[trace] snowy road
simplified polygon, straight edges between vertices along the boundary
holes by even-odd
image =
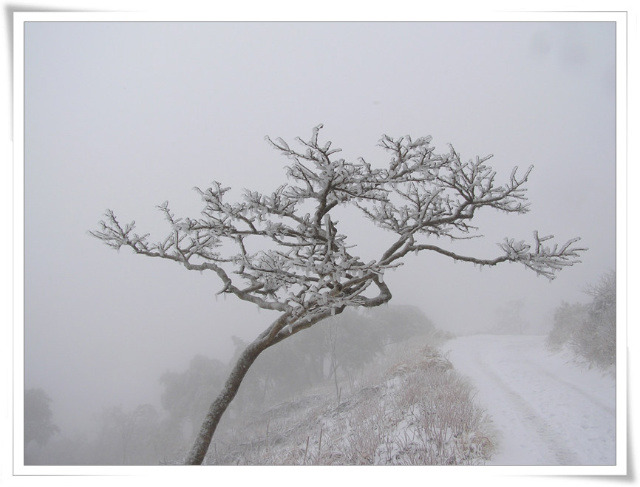
[[[543,336],[474,335],[458,338],[446,343],[443,348],[458,371],[469,378],[478,391],[476,398],[491,417],[499,436],[499,447],[490,464],[497,465],[615,465],[615,382],[613,378],[572,364],[566,356],[550,354],[545,348]]]

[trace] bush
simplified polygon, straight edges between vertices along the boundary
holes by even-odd
[[[564,346],[572,350],[577,357],[591,366],[607,369],[615,366],[616,356],[616,279],[615,272],[610,272],[602,277],[599,283],[588,288],[585,292],[593,298],[587,305],[563,303],[556,311],[554,318],[554,326],[547,339],[547,344],[551,350],[558,350]]]
[[[554,351],[558,351],[571,342],[572,338],[580,329],[587,319],[588,313],[588,306],[580,303],[571,304],[564,302],[555,310],[554,317],[554,326],[548,336],[546,341],[548,348]]]

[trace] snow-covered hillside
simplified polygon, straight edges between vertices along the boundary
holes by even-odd
[[[561,354],[552,354],[546,350],[543,336],[472,335],[455,339],[444,344],[443,350],[460,373],[467,376],[478,390],[477,401],[492,418],[498,434],[498,450],[487,464],[498,465],[614,465],[616,460],[615,441],[616,412],[615,403],[615,381],[612,375],[577,365],[568,357]]]
[[[399,343],[387,348],[357,381],[357,385],[351,392],[347,383],[340,385],[344,393],[338,400],[330,383],[261,413],[254,413],[231,423],[219,433],[206,460],[207,464],[240,465],[484,465],[494,450],[495,442],[488,418],[473,398],[475,390],[452,367],[436,348],[415,337],[410,341]]]

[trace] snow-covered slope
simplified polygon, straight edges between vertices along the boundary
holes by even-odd
[[[498,450],[489,463],[493,465],[614,465],[616,457],[615,446],[615,381],[612,376],[574,364],[567,356],[552,354],[546,350],[543,336],[472,335],[455,339],[444,344],[443,350],[460,373],[469,377],[478,392],[476,399],[492,418],[498,434]]]
[[[264,411],[255,411],[230,424],[217,436],[206,460],[207,464],[232,465],[483,465],[493,452],[495,442],[485,413],[473,400],[474,391],[435,347],[428,344],[429,338],[414,337],[411,341],[392,345],[356,378],[352,387],[346,380],[339,387],[343,391],[338,401],[333,385],[329,383]]]

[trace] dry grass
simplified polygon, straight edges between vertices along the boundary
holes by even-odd
[[[490,428],[490,421],[474,401],[474,395],[472,387],[456,373],[449,361],[434,348],[423,343],[410,349],[400,346],[388,351],[384,361],[378,363],[376,369],[360,376],[357,382],[359,388],[336,405],[335,396],[329,388],[323,395],[314,390],[313,400],[307,400],[304,407],[288,403],[266,413],[254,421],[228,430],[223,441],[207,458],[207,463],[241,465],[481,465],[492,455],[495,441]]]

